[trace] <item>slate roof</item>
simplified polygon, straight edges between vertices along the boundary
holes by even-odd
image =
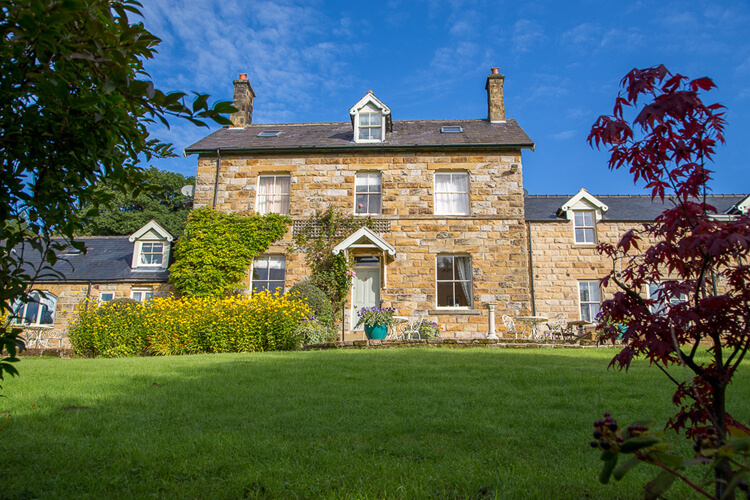
[[[169,274],[163,267],[158,270],[131,270],[131,266],[134,248],[134,243],[128,242],[128,236],[112,236],[110,237],[80,237],[75,240],[84,242],[87,249],[87,254],[67,252],[58,252],[58,260],[53,269],[63,274],[66,279],[50,276],[41,277],[36,281],[40,283],[61,282],[140,282],[167,283]],[[27,250],[24,257],[31,266],[39,265],[40,257],[37,252]]]
[[[370,150],[424,148],[438,147],[449,148],[480,148],[493,147],[534,148],[534,143],[514,119],[509,119],[504,123],[491,123],[487,120],[477,119],[473,120],[409,120],[393,122],[393,132],[386,132],[386,141],[379,143],[355,143],[353,139],[353,127],[351,122],[292,124],[268,124],[252,125],[242,128],[224,127],[185,149],[186,154],[215,152],[218,148],[224,151],[328,150]],[[440,133],[442,126],[462,126],[463,133]],[[282,133],[277,137],[257,137],[263,130],[278,130]]]
[[[666,196],[663,204],[658,197],[652,201],[650,195],[596,195],[592,195],[610,208],[605,212],[603,220],[616,221],[640,222],[652,221],[667,208],[673,206]],[[530,221],[541,222],[562,221],[567,220],[563,217],[558,217],[557,212],[564,203],[575,195],[526,195],[525,200],[525,220]],[[726,213],[733,207],[745,199],[748,195],[728,195],[713,195],[707,197],[707,203],[714,206],[718,213]]]

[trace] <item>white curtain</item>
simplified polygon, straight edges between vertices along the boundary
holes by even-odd
[[[260,214],[273,213],[288,214],[289,206],[289,199],[291,179],[290,176],[262,176],[259,178],[258,197],[258,205],[256,211]]]
[[[451,202],[450,198],[451,184],[451,176],[447,173],[439,173],[435,175],[435,214],[451,214]]]
[[[454,188],[453,201],[452,199],[453,207],[453,214],[468,214],[469,202],[469,197],[468,193],[469,189],[468,182],[468,174],[464,173],[454,173],[452,175]]]
[[[472,280],[471,261],[470,257],[455,257],[454,262],[455,268],[459,278],[462,291],[467,300],[467,306],[471,307],[473,303],[472,288]]]
[[[469,196],[468,173],[457,172],[455,173],[439,173],[435,174],[435,213],[447,215],[464,215],[469,213]]]

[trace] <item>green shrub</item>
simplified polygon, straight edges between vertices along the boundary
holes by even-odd
[[[77,314],[69,329],[70,342],[78,353],[87,356],[95,356],[118,357],[125,355],[140,354],[145,352],[148,344],[146,333],[142,327],[143,318],[139,311],[140,304],[136,301],[128,302],[133,299],[117,299],[100,305],[89,299],[85,299],[81,304]]]
[[[333,329],[334,325],[334,311],[332,303],[321,289],[308,280],[306,280],[292,286],[288,293],[299,297],[305,300],[313,312],[314,317],[328,329]]]
[[[303,339],[297,331],[300,321],[311,314],[310,308],[299,298],[261,292],[250,297],[238,296],[218,298],[199,297],[175,299],[169,298],[156,298],[146,303],[128,304],[82,304],[69,330],[71,343],[78,353],[88,356],[115,356],[154,354],[162,355],[213,352],[243,352],[296,349],[300,347]]]
[[[305,319],[301,320],[296,332],[304,345],[331,342],[335,342],[337,338],[336,332],[322,324],[321,322],[314,318],[310,319]]]

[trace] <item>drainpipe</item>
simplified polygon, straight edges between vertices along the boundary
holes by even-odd
[[[217,199],[217,194],[219,181],[220,165],[221,157],[219,148],[216,151],[217,155],[216,166],[216,171],[214,187],[213,200],[212,208],[216,209]]]
[[[532,316],[536,316],[535,297],[534,278],[533,259],[532,244],[530,222],[527,222],[528,248],[529,275],[530,283],[531,300],[532,310]]]

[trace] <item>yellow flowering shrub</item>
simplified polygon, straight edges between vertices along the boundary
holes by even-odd
[[[308,317],[311,311],[303,300],[263,291],[250,297],[238,296],[218,298],[205,297],[179,298],[156,298],[146,303],[113,308],[107,305],[82,304],[70,329],[71,344],[80,354],[92,356],[115,356],[133,354],[154,354],[163,355],[214,352],[245,352],[294,349],[300,346],[302,340],[297,330],[300,319]],[[109,309],[116,309],[116,315]]]

